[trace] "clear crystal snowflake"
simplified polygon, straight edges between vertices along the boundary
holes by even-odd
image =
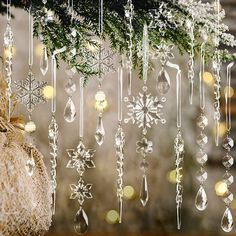
[[[152,55],[151,53],[151,58],[154,59],[160,59],[161,61],[161,62],[165,63],[167,60],[174,59],[174,54],[172,53],[174,46],[175,45],[169,44],[169,45],[165,43],[159,43],[161,44],[157,45],[155,49],[154,48]]]
[[[95,165],[92,159],[94,155],[95,151],[95,150],[90,149],[86,150],[84,145],[82,141],[80,141],[80,142],[76,149],[68,149],[67,152],[69,156],[72,159],[68,162],[67,167],[72,169],[76,168],[76,169],[80,176],[82,176],[86,168],[95,168]]]
[[[116,70],[114,64],[114,57],[115,53],[111,51],[110,51],[103,47],[101,50],[101,59],[100,57],[100,53],[99,51],[95,53],[90,55],[92,63],[92,65],[91,66],[93,70],[98,71],[99,71],[100,68],[102,73],[107,73]]]
[[[152,141],[148,141],[146,137],[143,137],[140,142],[139,140],[136,144],[136,151],[137,153],[141,153],[142,155],[143,156],[147,156],[145,155],[149,154],[153,152],[153,145]]]
[[[129,118],[127,118],[124,120],[127,124],[130,120],[133,124],[137,124],[140,129],[141,127],[146,134],[146,128],[151,128],[152,124],[157,124],[158,122],[165,123],[166,121],[162,117],[163,113],[162,112],[163,107],[162,103],[166,101],[164,97],[161,101],[156,97],[151,96],[151,94],[147,94],[147,88],[145,87],[144,86],[143,93],[139,93],[139,96],[128,98],[125,99],[126,102],[128,102],[127,109],[128,107],[128,114]]]
[[[30,71],[27,78],[25,80],[21,81],[15,81],[15,84],[17,92],[16,100],[17,100],[24,105],[25,105],[28,111],[28,112],[32,113],[32,112],[37,105],[41,103],[46,102],[46,100],[43,95],[42,92],[43,88],[47,85],[47,82],[43,81],[36,81],[36,80],[32,72]]]
[[[70,198],[70,199],[74,199],[78,198],[78,201],[80,205],[82,205],[85,199],[91,199],[93,197],[90,191],[92,187],[92,184],[85,184],[84,180],[81,177],[77,185],[75,184],[70,184],[70,187],[72,192]]]

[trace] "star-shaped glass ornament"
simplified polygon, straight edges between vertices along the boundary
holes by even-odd
[[[145,156],[153,152],[153,145],[152,141],[148,141],[146,137],[143,137],[140,142],[139,140],[136,144],[136,151],[137,153],[141,153],[143,157],[144,156]]]
[[[154,59],[160,59],[160,60],[163,65],[169,60],[174,59],[174,55],[172,51],[173,51],[174,45],[170,44],[168,44],[161,42],[159,45],[155,46],[155,47],[151,53],[151,58]]]
[[[84,180],[80,178],[77,185],[75,184],[70,184],[70,187],[72,192],[70,198],[70,199],[74,199],[78,198],[78,201],[80,205],[82,205],[85,199],[91,199],[93,197],[90,191],[92,187],[92,184],[85,184]]]
[[[76,169],[80,176],[82,176],[87,167],[88,169],[92,168],[95,168],[95,165],[93,160],[92,159],[95,153],[95,150],[90,149],[86,150],[84,145],[82,141],[80,141],[80,142],[76,149],[68,149],[67,152],[71,160],[70,159],[67,165],[67,168],[74,169]]]
[[[143,87],[143,93],[139,93],[139,96],[127,98],[125,98],[125,102],[127,102],[128,114],[129,118],[125,118],[124,122],[127,123],[130,121],[134,124],[137,124],[139,128],[143,129],[144,136],[147,132],[147,128],[151,128],[153,124],[158,124],[156,123],[160,122],[164,124],[166,121],[163,117],[162,119],[163,112],[162,114],[163,104],[161,104],[167,100],[163,97],[160,101],[158,97],[154,97],[147,93],[147,87]]]
[[[23,104],[27,109],[30,114],[38,104],[46,102],[46,100],[43,95],[43,89],[47,84],[47,82],[43,81],[36,81],[36,80],[32,72],[30,70],[28,76],[25,80],[19,81],[15,81],[15,85],[17,93],[16,100]]]
[[[90,55],[92,64],[91,63],[91,67],[94,71],[98,71],[101,70],[100,72],[104,74],[107,73],[111,72],[116,71],[114,63],[114,60],[115,52],[108,50],[105,47],[101,48],[101,52],[99,52],[99,49],[97,52],[93,53]]]

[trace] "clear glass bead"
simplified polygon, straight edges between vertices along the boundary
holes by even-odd
[[[143,159],[141,163],[140,164],[140,169],[144,172],[146,172],[147,171],[149,166],[148,162],[144,159],[144,161]]]
[[[227,193],[223,198],[223,200],[226,205],[230,205],[234,198],[233,194],[229,191]]]
[[[201,147],[205,146],[208,142],[208,137],[203,133],[201,133],[197,138],[197,144]]]
[[[208,159],[208,155],[204,152],[203,151],[199,151],[196,155],[196,161],[200,164],[205,164],[206,163]]]
[[[196,177],[199,182],[201,183],[206,181],[208,176],[207,172],[203,169],[199,170],[196,174]]]
[[[202,114],[201,114],[199,118],[197,119],[197,123],[198,127],[201,127],[199,128],[204,129],[208,124],[208,120],[206,116]]]
[[[69,79],[68,83],[65,85],[65,92],[70,96],[72,96],[76,91],[76,85],[72,79]]]
[[[227,153],[223,158],[222,163],[226,168],[230,168],[234,163],[234,158],[230,155]]]
[[[223,148],[226,148],[224,149],[229,150],[233,148],[234,146],[234,140],[230,137],[226,137],[223,141],[223,145],[222,143]]]
[[[226,173],[223,177],[223,181],[228,185],[229,185],[233,184],[234,180],[234,176],[232,174],[228,173]]]

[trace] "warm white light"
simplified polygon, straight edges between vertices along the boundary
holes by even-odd
[[[221,181],[220,181],[216,183],[215,186],[215,191],[218,197],[219,196],[223,196],[227,193],[228,189],[227,184],[225,182]]]
[[[176,182],[176,170],[172,170],[168,172],[167,175],[167,180],[171,183],[175,184]]]
[[[119,216],[118,212],[114,210],[111,210],[107,212],[105,219],[107,222],[107,223],[112,224],[116,224],[118,222]]]
[[[106,98],[106,96],[104,92],[100,90],[100,91],[97,92],[95,96],[95,100],[98,102],[101,102],[105,100]]]
[[[35,51],[35,55],[40,58],[42,57],[43,53],[44,45],[40,43],[35,46],[35,50],[33,51]]]
[[[11,48],[5,48],[4,52],[4,56],[7,58],[11,58],[15,56],[16,52],[16,48],[14,46],[10,49]]]
[[[49,86],[45,86],[43,89],[43,95],[47,100],[48,98],[48,100],[53,98],[54,96],[54,88],[52,86],[48,85]]]
[[[99,112],[103,112],[107,109],[108,105],[108,104],[107,100],[105,100],[101,102],[96,102],[95,105],[95,109]]]
[[[204,72],[203,77],[204,82],[208,85],[211,86],[214,84],[214,80],[213,75],[209,72]]]
[[[128,185],[129,186],[125,186],[123,189],[124,198],[128,200],[130,200],[134,198],[136,194],[135,190],[132,186]]]
[[[230,98],[233,97],[234,93],[234,89],[232,87],[226,86],[224,90],[224,92],[227,96],[228,97]]]

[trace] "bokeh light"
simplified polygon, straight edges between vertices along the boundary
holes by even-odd
[[[4,51],[4,56],[7,57],[14,57],[16,53],[16,49],[13,45],[12,50],[12,51],[8,49],[10,48],[6,48]]]
[[[42,56],[43,52],[44,45],[40,43],[39,43],[35,46],[35,50],[34,51],[36,56],[40,58]]]
[[[53,98],[54,96],[54,90],[52,86],[48,85],[49,86],[45,86],[43,89],[43,96],[48,100]]]
[[[234,93],[234,89],[232,87],[226,86],[224,90],[224,94],[228,95],[226,96],[230,98],[233,97]]]
[[[175,184],[176,182],[176,170],[172,170],[168,172],[167,175],[167,179],[170,183]]]
[[[214,80],[213,75],[209,72],[204,72],[203,77],[204,82],[209,86],[212,86],[214,84]]]
[[[215,186],[215,191],[217,196],[224,196],[226,193],[228,189],[227,184],[225,183],[226,182],[220,181],[216,183]]]
[[[136,194],[136,192],[133,186],[128,185],[124,187],[123,190],[124,198],[127,200],[131,200],[135,198]]]
[[[109,210],[106,215],[105,219],[108,224],[114,224],[118,223],[119,215],[117,211],[115,210]]]

